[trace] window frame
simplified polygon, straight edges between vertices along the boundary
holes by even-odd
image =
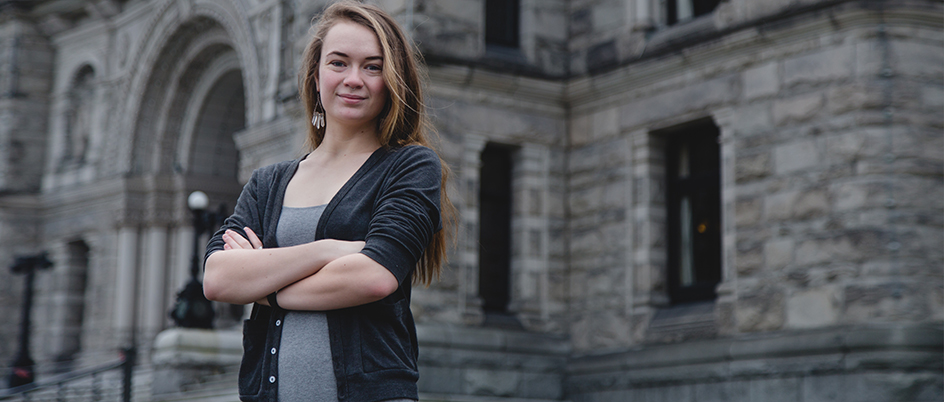
[[[722,0],[668,0],[665,4],[666,25],[671,26],[683,22],[689,21],[703,15],[709,14],[717,8],[721,1]],[[679,3],[682,1],[692,1],[692,15],[686,19],[682,20],[679,20]]]
[[[514,254],[514,246],[512,242],[512,225],[514,218],[513,204],[514,200],[513,188],[516,147],[493,142],[488,142],[482,150],[480,156],[480,170],[478,192],[479,221],[478,248],[479,258],[478,294],[482,301],[482,310],[487,314],[509,314],[512,301],[512,273]],[[498,184],[502,189],[498,202],[502,210],[493,209],[494,204],[486,202],[487,193],[493,185],[496,177],[486,171],[491,170],[502,173]],[[498,272],[493,272],[491,260],[485,257],[487,247],[496,247],[502,249],[497,251],[502,260]],[[498,220],[497,225],[492,225],[493,220],[486,221],[486,216],[491,216]],[[503,233],[494,231],[503,226]],[[493,163],[488,161],[490,157],[494,157]]]
[[[671,303],[676,304],[713,300],[717,297],[716,288],[722,280],[722,244],[723,230],[721,218],[722,203],[721,194],[721,162],[720,129],[709,120],[691,125],[666,137],[665,149],[666,216],[667,254],[666,264],[667,294]],[[690,233],[692,234],[691,251],[692,276],[694,284],[682,285],[682,239],[683,233],[681,213],[682,198],[686,195],[692,200]],[[696,169],[694,152],[689,152],[691,164],[689,177],[679,177],[679,154],[684,144],[692,151],[698,146],[711,147],[696,159],[707,160],[699,165],[715,165],[711,170]],[[705,236],[696,235],[698,221],[706,223]],[[708,193],[707,206],[703,200],[696,206],[695,202],[700,194]]]
[[[515,49],[520,49],[521,45],[521,13],[520,0],[486,0],[484,3],[484,15],[485,19],[484,30],[484,40],[487,47],[492,48]]]

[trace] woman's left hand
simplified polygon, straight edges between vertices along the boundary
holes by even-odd
[[[224,243],[224,250],[241,249],[262,249],[263,247],[261,240],[258,237],[249,227],[245,227],[244,230],[248,237],[248,239],[244,238],[238,233],[232,230],[226,230],[222,236]]]

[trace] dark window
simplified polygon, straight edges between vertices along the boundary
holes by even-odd
[[[666,4],[667,6],[667,24],[670,25],[680,22],[712,12],[719,4],[721,0],[668,0]]]
[[[693,126],[681,132],[669,136],[666,149],[667,212],[669,246],[668,251],[668,286],[669,296],[673,304],[714,299],[715,288],[721,278],[720,163],[719,131],[715,125],[709,122]]]
[[[510,298],[511,226],[511,206],[512,202],[511,191],[513,160],[513,148],[490,143],[482,150],[481,161],[479,199],[479,220],[480,224],[479,237],[479,294],[483,301],[483,310],[487,313],[507,313]]]
[[[518,0],[486,0],[485,7],[485,40],[487,45],[495,45],[513,48],[519,48],[519,17],[520,9]]]

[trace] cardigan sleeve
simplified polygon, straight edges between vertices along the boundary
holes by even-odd
[[[261,239],[263,235],[262,227],[264,206],[263,201],[259,199],[260,195],[258,192],[260,180],[259,176],[262,175],[262,169],[256,169],[253,172],[249,181],[244,186],[238,199],[232,215],[225,219],[221,226],[210,239],[206,248],[206,252],[204,261],[213,253],[223,249],[224,243],[222,236],[227,229],[231,229],[235,231],[245,238],[248,237],[243,228],[250,227]]]
[[[361,252],[386,268],[395,276],[401,286],[411,279],[412,273],[435,232],[441,229],[440,194],[442,167],[439,157],[431,149],[420,146],[409,146],[396,151],[399,155],[396,163],[389,169],[370,220],[364,247]]]

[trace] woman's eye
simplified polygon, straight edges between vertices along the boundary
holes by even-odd
[[[344,63],[340,61],[332,61],[328,62],[328,65],[336,67],[343,67],[344,65]]]
[[[377,65],[371,65],[367,66],[367,68],[368,70],[378,72],[382,71],[382,67]]]

